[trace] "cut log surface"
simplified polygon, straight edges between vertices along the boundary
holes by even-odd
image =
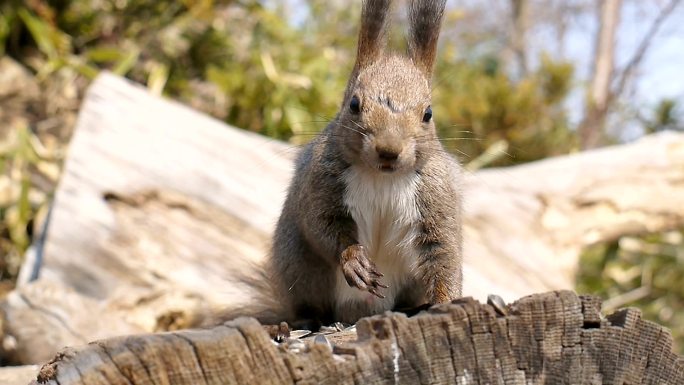
[[[117,335],[181,329],[197,309],[236,307],[254,300],[253,290],[239,283],[239,277],[256,275],[269,246],[269,241],[292,171],[292,161],[297,148],[228,126],[181,105],[153,96],[141,87],[110,74],[103,74],[93,83],[82,106],[60,184],[56,192],[38,280],[21,284],[2,305],[4,338],[16,342],[0,356],[13,363],[43,363],[62,347]],[[572,288],[578,256],[585,245],[627,234],[684,226],[684,134],[665,133],[629,144],[506,169],[481,171],[465,177],[464,294],[481,300],[492,292],[509,301],[533,293]],[[35,258],[27,258],[23,271],[34,271]]]
[[[684,384],[684,360],[672,352],[672,337],[667,330],[641,318],[639,311],[632,309],[621,310],[604,318],[600,314],[600,300],[594,297],[579,297],[570,291],[556,291],[522,298],[500,310],[468,298],[437,306],[410,318],[396,312],[362,319],[356,324],[358,339],[330,344],[309,341],[298,344],[288,341],[278,344],[271,340],[259,323],[252,319],[242,318],[212,329],[183,331],[115,338],[91,343],[80,348],[64,350],[42,368],[34,384],[140,385],[145,384],[167,384],[180,385],[215,384],[497,384]]]

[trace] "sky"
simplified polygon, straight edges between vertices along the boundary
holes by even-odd
[[[642,68],[642,78],[638,85],[638,94],[645,100],[653,102],[665,97],[684,99],[684,3],[677,8],[672,16],[667,20],[657,38],[657,42],[644,61]],[[631,7],[626,7],[623,17],[624,21],[621,29],[623,38],[621,44],[620,52],[633,51],[637,36],[643,36],[644,24],[637,12],[633,12]],[[656,15],[652,7],[648,13],[652,16],[648,19],[652,20]]]

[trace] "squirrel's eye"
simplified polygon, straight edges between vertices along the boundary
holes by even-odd
[[[349,107],[352,113],[357,114],[360,112],[360,102],[359,98],[355,95],[351,98],[350,102]]]
[[[422,120],[425,123],[429,122],[432,118],[432,113],[431,106],[428,106],[424,113]]]

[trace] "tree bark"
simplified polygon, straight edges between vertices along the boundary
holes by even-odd
[[[195,330],[117,338],[95,342],[79,348],[64,350],[42,368],[33,384],[76,385],[209,384],[283,384],[306,383],[351,384],[362,383],[385,384],[483,383],[488,384],[576,384],[583,383],[680,384],[684,382],[684,359],[672,353],[672,337],[668,331],[642,318],[636,309],[624,309],[604,318],[600,314],[600,300],[595,297],[579,297],[567,290],[525,297],[498,310],[468,298],[437,306],[410,318],[397,312],[361,319],[356,326],[357,338],[350,341],[332,343],[310,338],[304,343],[288,340],[276,345],[255,320],[243,318],[209,330]]]
[[[527,31],[529,27],[529,4],[528,0],[511,0],[512,16],[512,22],[513,26],[511,36],[511,45],[515,59],[516,59],[517,74],[520,79],[524,78],[528,72],[528,68],[526,48]]]
[[[583,149],[594,148],[599,144],[605,125],[609,105],[613,95],[611,91],[611,84],[614,74],[615,34],[618,27],[622,0],[602,0],[599,21],[599,31],[597,36],[594,60],[594,67],[589,96],[586,106],[585,116],[579,127],[581,145]]]

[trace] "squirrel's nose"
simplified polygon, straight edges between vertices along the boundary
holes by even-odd
[[[388,148],[376,147],[376,150],[378,154],[380,160],[388,162],[395,161],[399,158],[400,151],[396,149]]]

